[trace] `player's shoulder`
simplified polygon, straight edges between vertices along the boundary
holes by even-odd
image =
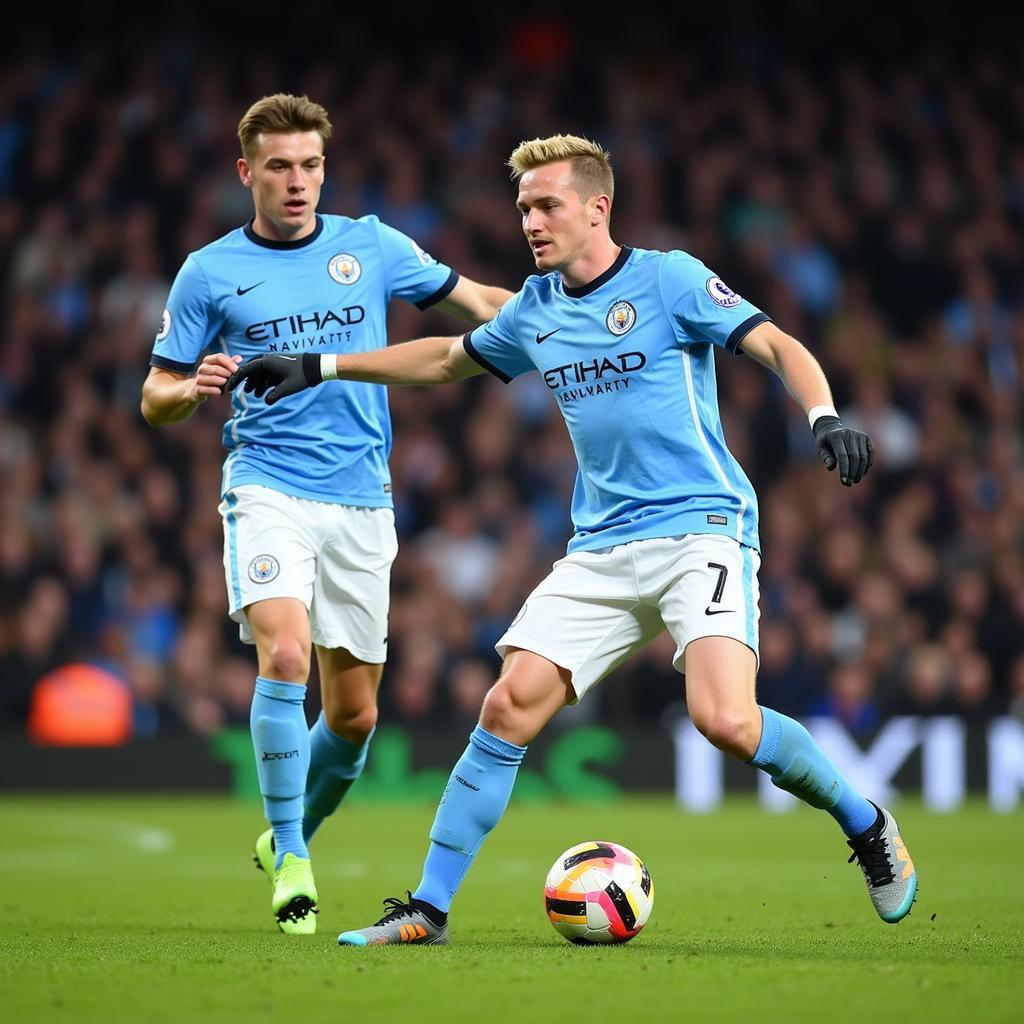
[[[691,253],[681,249],[665,250],[642,250],[646,268],[656,267],[656,279],[661,287],[669,286],[674,290],[681,288],[703,288],[712,273],[704,262]]]
[[[352,217],[340,214],[318,214],[323,225],[323,231],[325,235],[349,232],[353,230],[377,231],[383,223],[376,214],[368,214],[358,217]]]
[[[662,250],[641,248],[632,246],[629,249],[629,257],[628,266],[632,267],[645,266],[649,267],[650,264],[659,262],[671,254]]]
[[[232,261],[242,254],[252,250],[252,244],[246,236],[245,226],[233,228],[207,244],[190,252],[184,259],[182,269],[195,269],[199,268],[208,273]]]
[[[346,239],[373,238],[385,245],[401,241],[403,232],[384,221],[377,214],[370,213],[355,217],[338,214],[320,214],[324,226],[322,234],[323,239]]]
[[[528,298],[542,301],[553,296],[558,293],[561,287],[561,278],[558,272],[554,271],[549,273],[531,275],[526,278],[518,294],[524,299]]]
[[[229,269],[248,244],[243,227],[238,227],[188,253],[180,265],[176,279],[178,286],[189,289],[193,294],[200,294],[205,290],[215,290],[210,282],[219,280],[229,273]]]
[[[325,244],[339,246],[348,252],[356,252],[360,245],[375,246],[383,253],[386,262],[416,259],[424,266],[431,266],[437,262],[411,237],[371,213],[356,217],[340,215],[328,215],[324,217],[324,229],[322,235]]]
[[[249,245],[244,227],[237,227],[188,254],[186,261],[190,260],[202,262],[231,256]]]
[[[528,276],[523,282],[519,290],[507,301],[503,307],[505,314],[513,313],[518,315],[528,310],[544,306],[549,303],[554,301],[560,290],[560,277],[557,271],[545,274],[536,274]]]
[[[705,266],[699,258],[682,249],[662,250],[641,249],[635,248],[632,252],[631,264],[635,266],[655,264],[663,268],[679,271],[691,270],[696,271],[702,270]]]

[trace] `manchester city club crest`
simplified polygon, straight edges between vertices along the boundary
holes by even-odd
[[[280,569],[278,560],[271,555],[263,554],[253,559],[249,564],[248,575],[253,582],[261,584],[269,582],[278,576]]]
[[[329,275],[338,283],[344,285],[353,285],[361,276],[362,270],[360,262],[354,255],[347,253],[339,253],[331,258],[328,265]]]
[[[626,334],[635,324],[637,317],[635,308],[629,301],[619,300],[612,305],[606,317],[606,327],[613,335],[620,336]]]
[[[718,277],[710,277],[706,283],[706,290],[714,302],[718,305],[727,308],[734,307],[742,301],[741,297],[731,289]]]

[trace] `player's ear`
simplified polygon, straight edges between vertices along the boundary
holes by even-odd
[[[595,227],[603,222],[607,222],[609,216],[611,201],[607,195],[600,194],[592,197],[589,202],[591,205],[591,225]]]
[[[252,188],[252,175],[250,167],[244,157],[239,157],[236,164],[238,174],[241,182],[246,188]]]

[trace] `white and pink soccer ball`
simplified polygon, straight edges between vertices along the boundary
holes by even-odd
[[[639,933],[648,921],[653,905],[653,883],[644,862],[626,847],[608,841],[590,841],[573,846],[558,857],[548,873],[544,890],[546,912],[554,928],[569,941],[579,944],[605,944],[626,942]]]

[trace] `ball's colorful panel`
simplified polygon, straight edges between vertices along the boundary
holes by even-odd
[[[641,863],[640,858],[635,855],[632,851],[622,845],[607,841],[598,841],[597,845],[608,849],[612,851],[613,859],[619,863]]]
[[[611,844],[595,843],[586,843],[572,848],[562,855],[563,869],[567,871],[575,865],[590,860],[601,858],[615,859],[616,850]]]
[[[620,886],[613,882],[604,890],[614,907],[616,915],[627,932],[631,931],[635,928],[636,922],[635,908],[630,903],[626,893]]]
[[[549,916],[556,915],[563,917],[571,917],[586,918],[587,909],[586,900],[573,900],[553,898],[548,897],[546,901],[546,908]]]

